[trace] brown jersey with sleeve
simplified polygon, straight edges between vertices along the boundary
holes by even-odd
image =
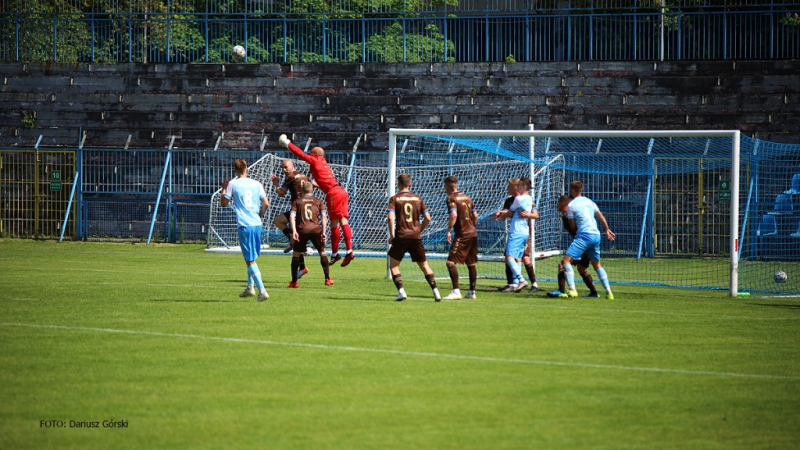
[[[307,176],[300,173],[295,170],[293,173],[287,174],[281,186],[282,188],[287,190],[290,194],[290,201],[293,202],[304,195],[302,191],[301,185],[302,181],[310,182],[310,180]]]
[[[296,231],[300,234],[318,234],[322,232],[321,223],[321,213],[326,212],[324,203],[319,199],[311,195],[307,195],[299,198],[292,203],[291,212],[295,214],[295,219]]]
[[[471,238],[477,236],[476,226],[473,215],[475,208],[470,197],[463,193],[459,192],[453,192],[447,199],[448,214],[455,210],[458,214],[453,228],[456,237]]]
[[[401,191],[390,198],[389,203],[388,210],[395,212],[395,230],[394,237],[401,239],[421,239],[421,229],[420,216],[427,212],[427,208],[422,198],[408,191]]]

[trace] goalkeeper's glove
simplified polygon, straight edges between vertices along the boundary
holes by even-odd
[[[278,141],[281,146],[289,148],[288,147],[288,146],[291,142],[285,134],[283,134],[279,137]]]

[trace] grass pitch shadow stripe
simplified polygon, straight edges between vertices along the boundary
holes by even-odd
[[[390,354],[408,356],[417,356],[450,359],[536,365],[631,371],[727,377],[757,379],[788,380],[800,380],[800,376],[790,376],[690,370],[598,364],[554,361],[490,357],[396,350],[304,343],[299,343],[239,338],[207,336],[200,335],[102,328],[36,324],[8,323],[0,323],[0,326],[68,330],[164,337],[195,339],[215,341],[258,344],[277,346],[283,346],[330,350]]]

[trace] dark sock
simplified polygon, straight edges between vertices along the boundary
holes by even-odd
[[[457,268],[455,264],[451,265],[447,265],[448,270],[450,278],[452,283],[453,289],[458,289],[460,288],[459,281],[459,276]]]
[[[468,266],[469,277],[470,291],[474,291],[476,289],[477,275],[477,269],[475,265],[471,265],[473,266]]]
[[[287,241],[288,240],[290,244],[292,240],[292,236],[291,232],[290,227],[289,227],[282,229],[283,234],[287,237]]]
[[[392,275],[392,279],[395,285],[398,290],[402,288],[403,288],[403,281],[401,273],[396,275]]]
[[[292,259],[291,268],[292,282],[296,282],[297,280],[297,273],[298,271],[300,258],[298,257],[294,257],[293,255]]]
[[[529,278],[532,284],[536,282],[536,280],[533,265],[528,263],[525,267]]]
[[[425,278],[432,290],[433,289],[437,288],[437,286],[434,274],[428,274],[430,275],[425,275]]]
[[[304,256],[302,253],[299,258],[299,264],[298,269],[301,270],[305,269],[306,268]]]
[[[595,293],[597,292],[593,282],[593,279],[590,273],[587,270],[586,275],[587,276],[582,276],[582,278],[587,287],[589,288],[591,293]]]
[[[513,272],[510,267],[506,264],[505,265],[505,271],[507,279],[507,284],[514,284],[514,277]]]
[[[324,274],[325,278],[326,279],[330,278],[329,271],[329,260],[327,256],[326,254],[326,256],[322,256],[320,259],[320,263],[323,269]]]
[[[563,269],[562,269],[558,271],[558,282],[559,290],[563,293],[567,292],[566,291],[566,277]]]

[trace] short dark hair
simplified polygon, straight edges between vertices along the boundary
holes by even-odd
[[[569,195],[561,195],[558,200],[558,204],[559,206],[563,204],[565,205],[570,203],[572,199]]]
[[[410,186],[411,176],[407,173],[403,173],[397,177],[397,184],[403,187],[407,187]]]
[[[526,190],[529,190],[531,187],[531,181],[529,178],[525,177],[522,177],[519,179],[518,186],[524,186]]]
[[[456,177],[454,176],[449,176],[445,178],[444,183],[449,186],[456,186],[458,183],[458,181]]]
[[[582,182],[576,180],[576,181],[571,182],[569,186],[570,191],[575,191],[579,194],[582,194],[583,188],[584,186]]]

